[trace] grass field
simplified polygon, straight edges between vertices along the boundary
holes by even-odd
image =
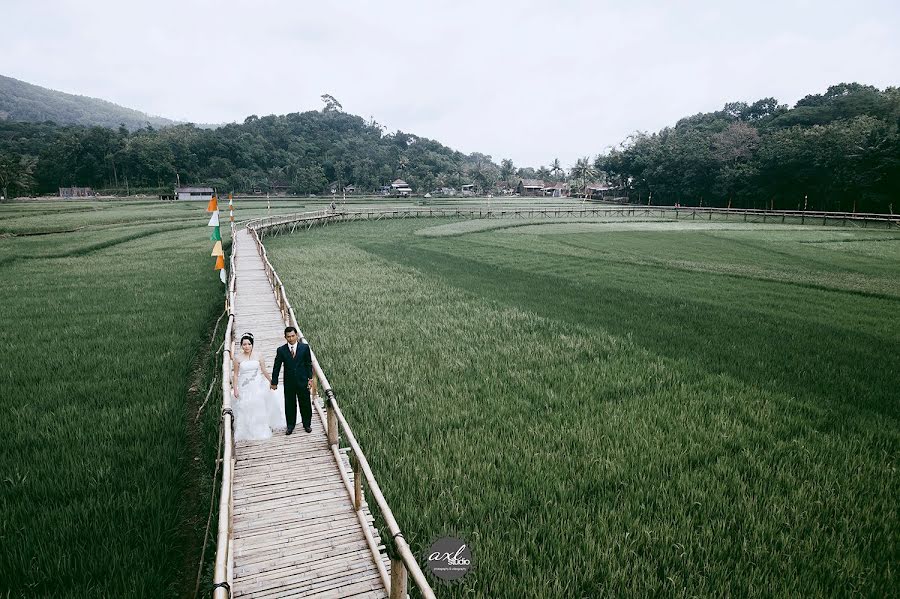
[[[0,205],[0,388],[0,440],[0,597],[165,597],[192,596],[209,506],[218,428],[218,393],[198,423],[193,422],[212,379],[214,347],[209,347],[214,324],[222,310],[223,286],[213,270],[205,205],[121,201],[113,202],[19,202]],[[214,539],[207,550],[207,563],[214,550]]]
[[[897,475],[900,440],[898,393],[900,386],[900,232],[711,223],[567,222],[541,224],[495,221],[404,220],[339,225],[266,240],[269,254],[286,285],[301,324],[330,379],[411,546],[421,553],[435,537],[459,532],[471,542],[477,568],[459,587],[438,587],[440,597],[803,596],[889,596],[898,583],[900,479]]]
[[[219,326],[216,344],[209,341],[222,310],[224,288],[213,270],[205,204],[131,200],[93,201],[31,201],[0,203],[0,398],[0,546],[0,597],[129,597],[192,596],[210,502],[218,425],[218,387],[198,423],[194,421],[219,364],[213,357],[224,331]],[[295,200],[237,200],[236,213],[239,220],[322,207],[328,204]],[[215,519],[207,546],[204,594],[209,590],[209,565],[215,551]]]

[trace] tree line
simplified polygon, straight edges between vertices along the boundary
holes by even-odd
[[[549,166],[517,168],[509,158],[496,164],[488,154],[462,154],[435,141],[400,131],[389,133],[375,120],[347,114],[333,97],[324,95],[325,109],[277,116],[247,117],[243,123],[208,129],[185,124],[156,129],[149,125],[133,132],[126,128],[0,121],[0,187],[4,196],[55,193],[58,187],[85,186],[113,193],[144,191],[170,192],[176,181],[242,193],[279,189],[295,194],[323,193],[350,184],[363,191],[372,191],[400,177],[419,193],[473,183],[483,194],[514,185],[521,178],[568,182],[576,194],[591,183],[607,183],[613,195],[641,203],[874,212],[893,211],[900,182],[900,91],[852,83],[832,86],[824,94],[806,96],[791,109],[772,98],[726,104],[721,111],[694,115],[652,134],[640,132],[595,158],[583,157],[566,170],[556,159]]]
[[[455,187],[474,181],[482,189],[491,189],[498,180],[500,169],[488,155],[476,153],[465,155],[432,140],[399,131],[387,134],[378,122],[345,113],[329,103],[325,110],[266,117],[249,116],[244,122],[207,130],[186,124],[156,129],[150,126],[134,131],[106,127],[0,121],[0,183],[6,191],[5,196],[54,193],[58,187],[83,186],[115,192],[158,190],[171,190],[177,180],[183,185],[210,185],[222,191],[249,192],[277,187],[294,194],[317,193],[350,184],[369,192],[400,177],[416,189]]]
[[[719,111],[687,117],[656,133],[637,133],[617,147],[595,158],[592,167],[635,203],[700,205],[722,207],[826,210],[830,211],[893,212],[897,207],[900,173],[900,92],[895,86],[881,91],[874,87],[855,83],[830,86],[825,94],[808,95],[791,108],[767,97],[750,104],[742,102],[728,103]]]

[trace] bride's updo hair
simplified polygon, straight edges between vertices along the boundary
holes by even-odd
[[[254,338],[252,334],[252,333],[247,332],[241,337],[240,341],[240,345],[242,345],[244,340],[249,340],[251,344],[251,346],[254,345]]]

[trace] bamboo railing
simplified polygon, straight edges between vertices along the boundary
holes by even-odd
[[[297,213],[254,219],[247,222],[247,227],[258,230],[262,238],[267,233],[293,232],[299,228],[307,228],[337,222],[402,218],[454,217],[463,218],[541,218],[630,217],[713,220],[753,222],[762,222],[844,226],[900,228],[900,215],[811,211],[659,206],[574,204],[537,206],[533,205],[520,206],[496,203],[492,205],[451,207],[408,207],[381,209],[377,208],[333,211],[325,210]]]
[[[235,257],[236,253],[235,234],[236,230],[233,221],[231,227],[231,254],[229,262],[230,270],[225,296],[225,308],[228,313],[228,320],[225,332],[222,361],[222,416],[223,438],[222,475],[218,516],[217,548],[213,580],[214,588],[213,599],[229,599],[231,595],[231,586],[233,582],[233,552],[231,531],[233,516],[232,482],[234,473],[233,416],[231,401],[232,394],[231,389],[232,355],[235,337],[233,308],[235,304],[236,281]]]
[[[428,599],[434,599],[435,595],[408,544],[403,537],[401,530],[380,488],[368,462],[349,424],[341,411],[330,383],[315,355],[310,347],[311,359],[315,376],[326,396],[325,403],[328,412],[324,415],[318,402],[313,402],[317,411],[327,424],[327,436],[331,450],[337,462],[344,484],[353,503],[356,515],[362,526],[366,540],[378,568],[380,576],[391,599],[405,599],[407,595],[407,575],[411,576],[422,596]],[[253,221],[246,226],[256,244],[284,322],[296,328],[301,341],[309,345],[296,318],[295,313],[289,302],[283,283],[268,258],[266,250],[261,239],[268,225]],[[381,561],[381,556],[362,508],[362,484],[363,478],[391,534],[390,546],[392,550],[390,576]],[[344,472],[339,449],[339,437],[341,429],[352,451],[351,462],[354,473],[354,481],[352,485]]]

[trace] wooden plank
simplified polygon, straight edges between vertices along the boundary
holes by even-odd
[[[338,571],[361,565],[368,566],[371,562],[371,554],[365,551],[347,552],[341,555],[323,560],[310,561],[307,563],[308,567],[302,570],[288,568],[266,571],[254,576],[247,576],[234,579],[238,586],[246,591],[263,594],[267,590],[280,588],[294,579],[307,580],[314,579],[316,572]],[[323,570],[327,567],[331,570]],[[308,574],[313,574],[312,578]]]
[[[309,504],[303,509],[291,509],[282,512],[262,513],[247,515],[235,515],[233,523],[234,536],[257,534],[262,531],[272,526],[286,525],[296,522],[306,522],[319,515],[330,515],[355,511],[350,505],[333,503],[328,505],[320,504]]]
[[[347,572],[340,576],[316,580],[316,584],[303,588],[290,591],[284,589],[279,596],[287,598],[302,597],[337,597],[341,599],[347,597],[349,593],[356,594],[360,591],[365,592],[371,592],[377,590],[384,590],[377,578],[377,572]],[[373,585],[373,575],[377,586]]]
[[[265,539],[270,537],[271,535],[283,532],[288,533],[304,530],[303,529],[310,519],[286,519],[282,520],[256,522],[253,526],[246,525],[240,530],[235,530],[236,533],[240,535],[240,540],[248,542],[252,542],[256,539]],[[363,514],[370,527],[372,527],[375,519],[369,514]],[[323,515],[329,516],[350,513],[345,511],[341,511]]]
[[[235,492],[233,496],[236,503],[245,506],[256,504],[272,504],[283,500],[299,498],[307,496],[317,496],[323,493],[331,493],[341,490],[347,493],[342,481],[323,482],[315,484],[299,485],[294,480],[294,487],[271,488],[267,487],[259,488],[252,492],[243,491],[239,493]],[[342,495],[334,494],[333,497],[339,497]]]
[[[275,488],[281,486],[294,485],[294,488],[301,488],[307,485],[340,482],[340,474],[330,470],[323,465],[311,466],[299,473],[285,472],[262,472],[250,475],[250,474],[242,476],[239,483],[233,485],[233,490],[251,493],[260,489]]]
[[[319,458],[302,461],[298,459],[295,468],[271,466],[261,466],[255,469],[250,469],[239,472],[236,478],[240,485],[258,483],[275,480],[293,480],[301,482],[307,479],[315,480],[319,479],[332,480],[340,480],[340,473],[334,464],[332,457],[331,471],[325,468],[326,464]]]
[[[365,541],[359,541],[350,543],[344,543],[338,546],[323,542],[298,553],[282,556],[273,556],[268,560],[240,566],[236,565],[234,570],[236,578],[252,575],[256,575],[266,572],[275,572],[286,569],[307,568],[308,564],[331,559],[343,555],[359,551],[365,552],[369,551]]]
[[[314,556],[323,548],[331,549],[346,546],[352,543],[365,542],[364,534],[358,529],[337,531],[331,534],[321,534],[317,536],[283,543],[276,546],[266,546],[259,551],[244,554],[241,559],[241,568],[248,568],[258,564],[268,564],[273,560],[286,559],[296,555],[306,557]]]
[[[279,531],[272,534],[255,538],[252,544],[246,543],[235,543],[234,554],[242,560],[251,559],[259,553],[282,549],[286,547],[309,542],[326,537],[339,537],[353,534],[359,538],[364,538],[357,519],[354,518],[342,521],[330,522],[327,527],[320,527],[313,529],[309,527],[304,527],[291,534],[286,534],[286,531]]]
[[[350,595],[381,589],[383,589],[382,583],[377,577],[376,572],[376,578],[364,580],[347,585],[321,592],[316,592],[309,594],[303,596],[310,599],[341,599]]]
[[[271,586],[267,588],[261,588],[262,584],[253,592],[253,596],[261,598],[268,597],[280,597],[289,593],[299,593],[308,592],[317,586],[321,586],[345,575],[364,572],[369,568],[363,559],[355,562],[349,561],[329,563],[321,567],[280,579],[264,579],[260,580],[264,585],[267,581]]]
[[[320,453],[328,450],[329,446],[325,440],[324,430],[318,422],[311,422],[312,433],[298,433],[297,437],[281,434],[271,437],[266,444],[254,444],[244,443],[236,447],[236,458],[242,461],[251,461],[260,457],[271,458],[286,458],[307,453]]]
[[[331,505],[335,510],[352,508],[347,500],[346,491],[342,491],[325,491],[263,501],[256,501],[235,505],[234,513],[235,517],[253,518],[255,516],[267,515],[271,517],[281,513],[292,512],[310,505]]]
[[[340,477],[330,472],[331,476],[312,476],[299,480],[265,481],[265,484],[258,484],[251,486],[234,487],[232,494],[235,501],[254,500],[265,497],[270,497],[278,495],[291,495],[297,493],[307,493],[326,489],[343,488],[344,484]]]

